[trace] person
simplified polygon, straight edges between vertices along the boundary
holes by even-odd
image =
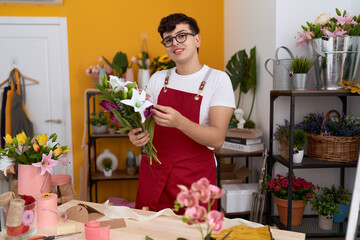
[[[181,13],[176,13],[163,18],[160,23],[158,29],[168,56],[177,64],[175,68],[154,73],[148,83],[146,91],[150,95],[155,106],[153,113],[155,124],[153,143],[156,149],[158,158],[162,164],[153,161],[150,165],[150,160],[144,155],[141,160],[139,180],[136,201],[136,208],[147,207],[155,212],[165,208],[173,208],[176,197],[180,190],[177,185],[184,185],[190,188],[191,184],[203,177],[208,178],[211,184],[216,185],[216,162],[213,149],[221,147],[224,141],[227,128],[235,106],[235,100],[230,79],[226,73],[201,64],[198,57],[198,51],[201,41],[199,30],[196,20]],[[150,140],[148,131],[142,132],[141,127],[130,131],[128,135],[131,142],[138,147],[144,146]],[[215,203],[211,209],[216,209],[217,205]]]
[[[244,128],[244,125],[246,121],[245,120],[243,117],[244,115],[244,111],[240,108],[236,109],[235,109],[234,113],[235,117],[238,121],[237,128]]]

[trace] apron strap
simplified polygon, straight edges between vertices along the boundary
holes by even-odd
[[[171,74],[171,70],[170,68],[167,72],[167,74],[165,78],[164,84],[163,91],[165,94],[167,92],[167,88],[166,88],[169,82],[169,79]]]
[[[198,93],[194,98],[196,101],[199,100],[199,96],[200,94],[203,90],[207,80],[209,77],[212,71],[212,68],[209,68],[207,71],[205,76],[199,87],[198,92]]]

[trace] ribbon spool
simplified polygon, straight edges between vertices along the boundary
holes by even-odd
[[[57,225],[58,216],[57,211],[57,194],[53,193],[45,193],[47,194],[39,195],[37,197],[37,228],[46,228],[51,227]]]
[[[100,227],[100,223],[97,221],[89,221],[91,222],[87,222],[84,226],[85,232],[85,239],[88,240],[109,240],[110,238],[110,226],[106,227]]]
[[[24,210],[25,202],[23,199],[14,199],[10,201],[10,202],[8,210],[8,215],[6,223],[7,228],[8,227],[17,227],[21,225],[22,223],[23,214]]]
[[[15,198],[15,196],[14,192],[6,192],[0,195],[0,204],[2,208],[3,208],[5,212],[8,212],[9,204],[10,206],[10,201]]]

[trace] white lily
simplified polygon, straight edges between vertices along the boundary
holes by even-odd
[[[154,104],[151,101],[147,100],[146,99],[146,93],[143,89],[139,95],[139,91],[136,91],[134,88],[133,94],[131,99],[129,99],[121,100],[122,103],[133,107],[135,112],[139,112],[141,116],[142,122],[143,123],[145,122],[146,118],[144,114],[145,109]]]
[[[7,176],[7,173],[6,173],[9,168],[12,173],[15,173],[14,169],[15,161],[13,158],[10,158],[6,156],[2,156],[2,158],[0,160],[0,170],[3,171],[4,175]]]
[[[114,92],[119,92],[121,90],[125,90],[123,91],[128,92],[127,84],[132,84],[132,82],[128,81],[126,81],[123,79],[116,76],[110,75],[110,79],[109,82]]]

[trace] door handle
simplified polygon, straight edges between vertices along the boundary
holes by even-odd
[[[48,123],[52,123],[61,124],[62,122],[62,120],[60,119],[55,120],[53,119],[47,119],[49,120],[44,121]]]

